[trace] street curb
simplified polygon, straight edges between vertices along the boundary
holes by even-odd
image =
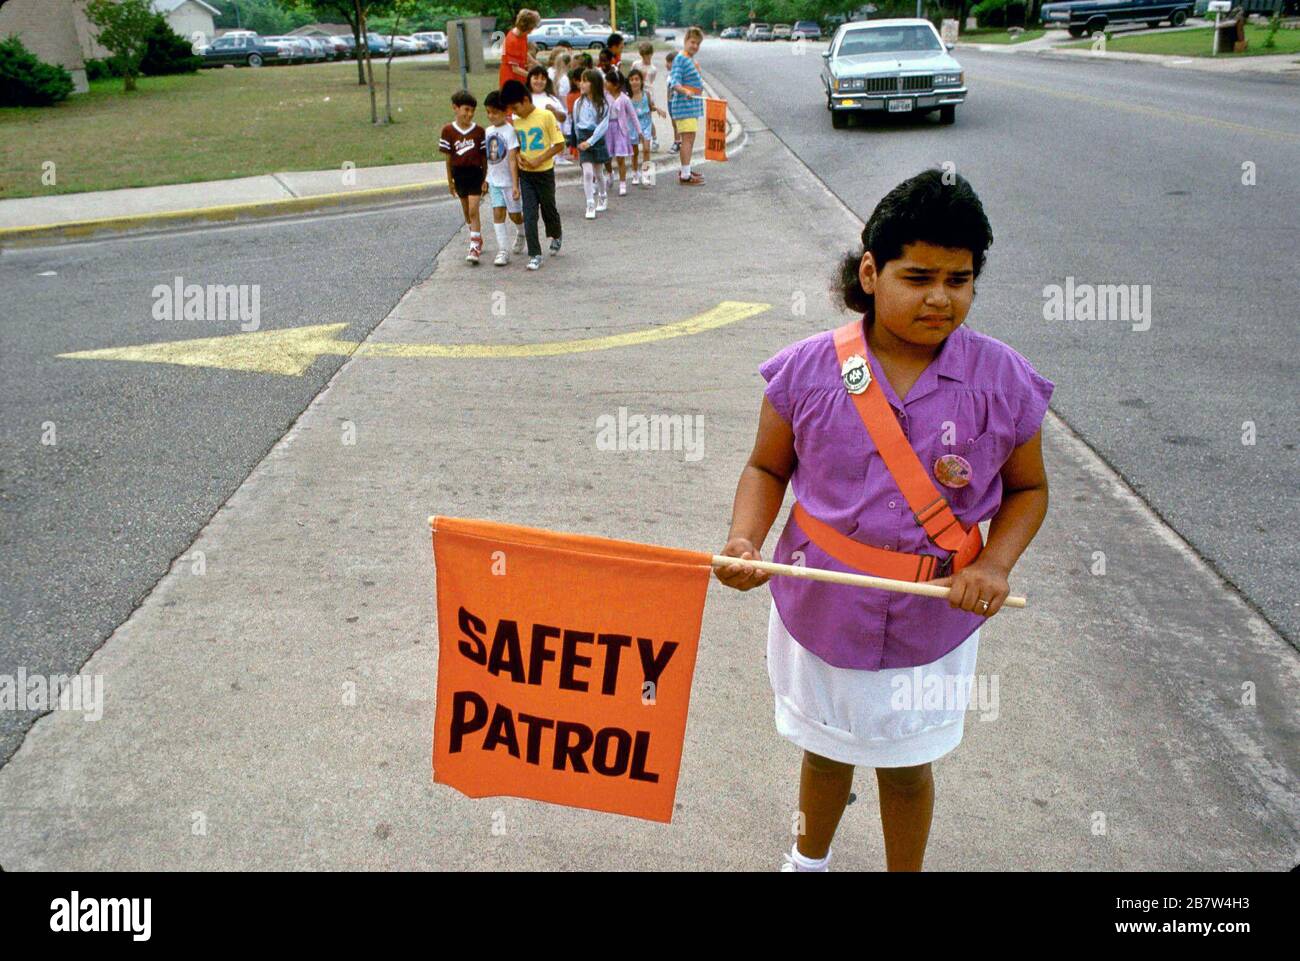
[[[1160,54],[1147,54],[1128,51],[1114,51],[1098,52],[1083,48],[1049,48],[1027,51],[1031,55],[1045,59],[1061,61],[1075,61],[1082,60],[1142,63],[1175,69],[1226,76],[1248,75],[1253,78],[1271,77],[1293,82],[1297,79],[1300,68],[1279,70],[1252,68],[1247,60],[1234,62],[1231,69],[1212,66],[1215,61],[1209,58]]]
[[[119,234],[137,231],[172,228],[205,223],[219,224],[305,213],[334,208],[372,207],[435,196],[446,191],[445,179],[418,183],[275,200],[262,201],[48,224],[0,229],[0,249],[28,247],[51,241],[83,240],[102,234]],[[729,147],[743,136],[744,128],[730,109],[726,143]],[[557,182],[581,179],[580,166],[556,168]],[[666,154],[669,161],[675,159],[674,155]]]
[[[1130,51],[1116,51],[1096,52],[1088,48],[1038,47],[1027,46],[1031,41],[1020,44],[987,44],[958,41],[957,48],[991,53],[1010,54],[1060,61],[1103,61],[1140,63],[1218,75],[1235,76],[1245,74],[1253,78],[1272,77],[1294,82],[1300,74],[1300,68],[1280,70],[1252,67],[1248,60],[1234,62],[1231,69],[1211,66],[1215,61],[1207,58],[1166,54],[1149,54]]]
[[[306,212],[333,207],[362,206],[414,198],[445,188],[445,181],[438,181],[302,197],[197,208],[14,228],[0,228],[0,248],[26,246],[46,240],[68,240],[85,239],[101,233],[122,233],[131,231],[203,223],[221,223]]]

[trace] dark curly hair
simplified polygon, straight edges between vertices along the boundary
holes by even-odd
[[[952,249],[967,249],[972,253],[974,277],[978,277],[984,265],[986,252],[993,242],[992,232],[980,200],[967,180],[959,174],[931,168],[903,182],[891,190],[875,207],[862,232],[860,250],[846,254],[839,265],[834,291],[848,311],[867,315],[870,320],[874,315],[874,296],[864,291],[859,280],[859,268],[865,252],[870,250],[879,272],[889,260],[899,259],[906,244],[921,242]]]

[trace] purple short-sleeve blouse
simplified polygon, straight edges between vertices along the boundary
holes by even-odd
[[[832,331],[826,331],[789,346],[759,366],[772,407],[792,426],[797,462],[790,481],[796,498],[809,513],[851,538],[888,550],[944,556],[915,521],[906,500],[880,458],[841,379]],[[927,471],[942,454],[959,454],[971,464],[972,476],[965,488],[938,487],[966,528],[996,515],[1002,501],[1001,469],[1015,448],[1032,438],[1042,423],[1054,385],[1037,373],[1024,357],[1000,341],[962,326],[952,333],[901,403],[874,356],[870,368]],[[984,622],[984,617],[952,608],[941,599],[778,577],[768,583],[786,630],[804,647],[835,667],[874,670],[912,667],[930,663],[952,650]],[[825,554],[791,520],[786,526],[775,549],[774,561],[844,571],[853,570]]]

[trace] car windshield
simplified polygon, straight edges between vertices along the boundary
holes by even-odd
[[[941,49],[941,44],[931,29],[920,25],[904,25],[853,30],[843,36],[837,51],[838,56],[849,56],[902,51],[928,51]]]

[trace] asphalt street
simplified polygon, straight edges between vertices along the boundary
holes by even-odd
[[[3,512],[0,554],[5,630],[0,642],[0,674],[73,674],[129,614],[328,380],[345,358],[325,357],[303,377],[157,364],[60,359],[63,352],[239,334],[241,320],[155,320],[153,288],[176,283],[258,286],[261,331],[331,322],[348,324],[343,337],[358,341],[384,317],[407,289],[431,270],[435,254],[459,225],[459,210],[440,204],[6,252],[0,257],[0,406],[6,413],[0,433],[0,502]],[[4,711],[0,713],[0,764],[10,757],[38,711]]]
[[[1012,344],[1057,384],[1052,408],[1218,571],[1235,584],[1294,645],[1300,637],[1300,610],[1291,572],[1300,525],[1294,509],[1300,427],[1297,387],[1300,295],[1293,264],[1300,245],[1300,180],[1294,174],[1300,139],[1300,84],[1258,76],[1216,76],[1133,63],[1100,60],[1066,61],[957,48],[971,94],[951,127],[930,118],[860,119],[846,130],[832,130],[819,77],[823,44],[798,55],[793,44],[710,40],[703,48],[700,64],[745,102],[852,211],[865,220],[880,197],[904,177],[950,161],[980,192],[996,236],[968,323]],[[1138,320],[1044,320],[1045,286],[1065,284],[1068,276],[1078,285],[1150,285],[1150,328]],[[1246,163],[1254,165],[1255,185],[1242,183]]]

